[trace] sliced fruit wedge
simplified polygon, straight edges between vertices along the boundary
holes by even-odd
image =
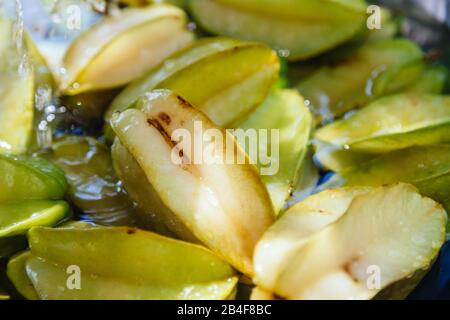
[[[250,43],[224,38],[212,38],[198,41],[191,47],[171,57],[158,67],[124,89],[113,102],[105,116],[107,125],[114,112],[125,110],[147,91],[155,89],[170,89],[180,94],[220,126],[230,125],[245,117],[264,100],[277,77],[279,69],[279,61],[275,53],[263,44]]]
[[[0,126],[0,153],[5,154],[21,154],[26,152],[29,145],[32,134],[34,107],[34,79],[32,73],[16,74],[8,72],[0,72],[0,117],[1,121]]]
[[[331,190],[327,190],[319,194],[314,195],[297,204],[282,215],[275,224],[269,228],[259,242],[255,250],[254,260],[255,262],[255,283],[272,291],[276,288],[279,277],[283,270],[287,265],[290,252],[294,252],[298,248],[303,247],[311,236],[337,220],[345,213],[353,199],[357,196],[367,192],[371,189],[362,187],[358,188],[344,188]]]
[[[64,94],[73,95],[84,92],[119,87],[133,80],[160,63],[171,54],[189,45],[193,41],[194,35],[186,27],[186,14],[177,7],[166,5],[153,5],[143,8],[133,8],[122,10],[118,15],[106,17],[84,33],[74,41],[64,57],[63,66],[66,71],[62,81],[62,90]]]
[[[324,66],[299,83],[298,89],[303,96],[311,102],[311,108],[319,122],[328,122],[355,108],[364,106],[375,98],[400,91],[415,81],[420,75],[424,67],[423,54],[420,48],[413,42],[403,39],[383,40],[385,41],[368,42],[359,48],[351,54],[347,55],[344,59],[330,66]]]
[[[348,149],[318,140],[319,139],[314,139],[313,141],[316,151],[314,155],[315,159],[319,164],[324,169],[336,172],[341,172],[352,168],[360,165],[373,159],[375,155],[368,153],[363,152],[359,152],[352,150]]]
[[[288,200],[284,208],[282,209],[286,209],[304,200],[313,194],[317,188],[320,179],[320,175],[319,170],[315,164],[313,160],[313,151],[311,146],[306,154],[300,170],[299,178],[293,190],[292,195]]]
[[[225,299],[233,293],[238,280],[232,268],[208,250],[203,247],[160,236],[150,232],[122,227],[110,228],[103,227],[83,228],[60,228],[54,229],[37,227],[29,231],[31,255],[22,257],[26,261],[16,261],[17,265],[10,265],[10,278],[21,291],[33,296],[24,290],[28,284],[18,268],[24,264],[26,273],[40,299],[58,300],[87,299],[97,300],[104,299],[136,300],[163,299]],[[76,281],[70,282],[70,275],[80,275],[78,290],[70,290],[69,285],[78,286]]]
[[[228,261],[239,270],[248,275],[252,275],[252,257],[254,246],[263,232],[267,229],[274,219],[274,214],[269,194],[261,181],[256,167],[250,164],[246,154],[238,145],[231,134],[213,124],[211,120],[194,108],[180,96],[166,90],[158,90],[150,93],[137,104],[139,108],[129,109],[121,113],[116,113],[110,123],[117,136],[115,145],[112,152],[119,177],[125,181],[125,187],[131,195],[145,191],[141,196],[149,199],[149,210],[165,222],[167,227],[183,238],[191,240],[193,236]],[[149,184],[145,190],[131,190],[136,184],[126,184],[127,167],[131,165],[126,156],[120,154],[127,151],[146,175],[138,178],[146,178]],[[188,236],[174,225],[191,232]]]
[[[45,59],[40,52],[29,33],[25,29],[23,32],[21,42],[18,34],[17,38],[14,38],[14,21],[11,19],[0,15],[0,61],[0,69],[3,71],[12,69],[17,69],[22,62],[23,64],[24,54],[26,54],[27,63],[33,66],[33,71],[34,75],[35,87],[37,88],[45,86],[52,87],[55,85],[54,78],[50,69]]]
[[[31,67],[30,54],[26,55],[26,45],[25,41],[19,42],[21,39],[13,39],[13,21],[0,16],[0,117],[1,121],[0,126],[0,154],[21,154],[26,152],[29,145],[32,134],[34,107],[34,81],[35,77]],[[22,47],[21,51],[17,47]]]
[[[379,99],[345,119],[335,122],[320,129],[316,132],[315,139],[349,150],[376,154],[389,152],[415,145],[428,145],[450,142],[450,96],[404,94]]]
[[[46,60],[43,56],[34,42],[31,36],[27,33],[25,33],[25,42],[27,50],[33,66],[35,87],[38,88],[43,88],[47,87],[56,89],[56,85],[54,77],[50,68]]]
[[[4,156],[0,155],[0,203],[8,201],[32,199],[50,199],[57,200],[63,198],[67,189],[67,183],[64,172],[59,168],[50,162],[46,160],[38,158],[10,156]]]
[[[113,169],[111,156],[109,148],[95,139],[90,137],[66,136],[57,140],[43,156],[53,161],[57,164],[64,170],[69,184],[68,197],[71,202],[86,215],[88,219],[103,225],[132,225],[135,219],[134,214],[134,205],[122,189],[118,178]]]
[[[6,202],[0,204],[0,238],[5,237],[9,237],[24,234],[33,226],[53,226],[69,217],[70,209],[67,203],[63,201],[37,200],[31,200],[25,201],[21,200],[19,201]]]
[[[363,29],[365,25],[365,13],[366,7],[362,1],[322,1],[318,2],[313,0],[291,1],[267,0],[262,1],[214,0],[190,0],[188,3],[190,11],[199,24],[210,33],[229,36],[246,40],[252,40],[264,42],[276,49],[289,50],[289,60],[307,59],[326,51],[350,39]]]
[[[258,245],[255,254],[256,284],[284,299],[370,299],[399,281],[413,276],[422,269],[427,269],[438,254],[440,248],[445,240],[445,225],[447,221],[447,215],[444,209],[431,199],[422,197],[412,185],[399,184],[371,189],[356,188],[332,190],[314,196],[314,201],[306,201],[286,212],[281,219],[270,228]]]
[[[444,88],[449,76],[449,70],[443,65],[438,64],[427,67],[416,81],[415,83],[408,87],[405,91],[409,92],[418,93],[418,94],[423,93],[440,94],[443,92]]]
[[[266,171],[261,177],[270,194],[276,213],[280,211],[293,190],[298,180],[300,168],[308,148],[309,137],[312,130],[312,117],[310,111],[304,104],[304,99],[294,90],[276,90],[267,98],[265,102],[246,119],[238,125],[235,134],[237,140],[259,167],[260,172]],[[248,134],[255,134],[264,131],[266,135],[259,135],[256,141],[247,141]]]
[[[7,270],[7,275],[9,279],[14,286],[18,293],[19,293],[25,298],[29,300],[39,300],[39,296],[34,288],[33,284],[27,274],[26,265],[27,260],[31,255],[31,251],[25,251],[13,257],[8,261]]]
[[[161,200],[157,192],[147,179],[143,179],[146,175],[140,165],[133,156],[122,144],[117,138],[112,146],[112,151],[114,168],[128,194],[135,204],[140,223],[147,229],[172,238],[181,238],[186,241],[197,243],[200,242],[188,227],[180,221],[177,217]]]
[[[450,183],[450,145],[438,145],[432,146],[414,147],[400,150],[384,155],[364,164],[362,164],[350,170],[341,173],[330,180],[330,184],[335,186],[339,184],[349,186],[378,186],[398,182],[410,183],[414,185],[419,189],[421,193],[431,198],[440,203],[445,207],[447,211],[450,211],[450,192],[448,186]]]

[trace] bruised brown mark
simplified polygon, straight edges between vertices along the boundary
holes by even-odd
[[[169,134],[164,128],[161,124],[157,119],[149,118],[148,117],[147,122],[149,125],[154,127],[163,137],[167,142],[167,143],[173,147],[176,146],[176,142],[172,140]]]
[[[348,274],[352,279],[355,282],[359,282],[359,279],[358,279],[352,274],[351,269],[352,265],[358,261],[359,259],[359,257],[355,257],[348,262],[342,266],[342,270]]]
[[[177,142],[171,139],[170,135],[168,133],[157,119],[149,118],[148,117],[147,122],[148,124],[158,130],[162,136],[166,141],[172,148],[176,148],[177,144]],[[191,163],[189,158],[186,157],[183,150],[180,150],[178,154],[182,160],[182,166],[181,164],[182,169],[191,172],[187,165]]]
[[[170,116],[166,113],[164,112],[160,112],[158,115],[159,119],[163,121],[166,125],[170,125],[171,124],[171,120]]]
[[[127,229],[127,234],[130,235],[137,233],[136,232],[136,230],[134,229]]]
[[[181,96],[177,96],[177,99],[182,107],[186,108],[190,108],[192,107],[191,104],[182,97]]]

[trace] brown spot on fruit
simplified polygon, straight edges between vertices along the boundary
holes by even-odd
[[[191,104],[182,97],[181,96],[177,96],[177,99],[182,107],[187,108],[193,107],[191,105]]]
[[[136,230],[134,229],[127,229],[127,234],[130,235],[137,233],[136,232]]]
[[[158,130],[162,136],[166,141],[169,145],[174,146],[176,145],[176,142],[171,139],[170,135],[164,128],[158,120],[153,118],[148,118],[147,121],[148,124]]]
[[[161,119],[166,125],[170,125],[171,121],[171,120],[170,116],[166,113],[164,112],[162,112],[158,114],[159,119]]]
[[[354,257],[356,258],[351,259],[345,264],[342,266],[342,270],[348,274],[352,279],[355,282],[359,282],[359,279],[354,276],[351,271],[352,265],[358,261],[359,259],[359,257]]]

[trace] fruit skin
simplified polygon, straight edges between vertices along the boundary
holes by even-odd
[[[123,300],[146,299],[225,299],[232,293],[237,282],[234,270],[211,252],[203,247],[167,238],[145,231],[124,227],[107,228],[94,226],[87,228],[72,226],[55,229],[36,227],[29,231],[30,251],[10,262],[8,270],[10,278],[20,291],[30,297],[35,298],[34,292],[28,289],[29,283],[20,267],[25,266],[25,272],[40,299],[119,299]],[[66,268],[75,265],[81,269],[81,290],[66,290],[67,278]]]
[[[390,297],[389,289],[394,283],[403,295],[416,284],[422,269],[428,268],[438,253],[440,247],[445,241],[445,224],[448,218],[445,210],[431,199],[420,196],[412,185],[400,184],[375,188],[348,188],[324,191],[343,193],[335,198],[319,194],[314,196],[285,213],[281,219],[271,227],[259,243],[255,253],[256,283],[284,298],[303,299],[321,299],[372,298],[386,294]],[[366,265],[378,265],[381,271],[381,287],[376,290],[367,290],[362,282],[366,276],[363,271]],[[398,280],[415,276],[399,287]],[[358,195],[344,194],[352,190],[360,190]],[[395,257],[388,253],[394,249],[401,255]],[[273,270],[261,267],[275,265]],[[344,276],[350,276],[349,281],[344,281]],[[341,255],[338,250],[342,250],[346,253]],[[342,195],[348,199],[343,201]],[[413,235],[412,241],[408,233]],[[278,246],[284,250],[276,250]],[[352,256],[355,249],[356,257]],[[335,290],[330,292],[330,286]],[[382,236],[385,231],[388,235]]]
[[[67,196],[71,203],[77,207],[88,219],[104,225],[135,225],[135,219],[134,204],[128,197],[120,186],[120,182],[113,168],[110,150],[107,146],[92,137],[64,136],[55,141],[49,149],[41,155],[57,164],[65,172],[69,185]]]
[[[318,123],[324,124],[340,117],[350,110],[363,107],[373,100],[383,96],[405,90],[418,79],[424,68],[423,53],[419,47],[411,41],[403,39],[388,39],[383,41],[368,42],[356,49],[345,54],[339,59],[328,58],[326,63],[333,60],[332,64],[321,67],[305,79],[301,80],[297,87],[302,95],[311,102],[311,109],[315,116]]]
[[[175,130],[185,129],[195,138],[194,127],[196,122],[201,122],[204,131],[215,128],[224,137],[230,135],[215,125],[203,114],[189,105],[186,100],[166,90],[150,92],[142,101],[139,108],[131,109],[116,114],[111,123],[119,141],[139,164],[152,188],[145,190],[148,194],[142,196],[160,201],[152,202],[154,207],[153,213],[159,216],[173,232],[179,232],[172,225],[184,225],[198,240],[223,257],[239,270],[248,275],[252,274],[252,257],[254,245],[261,235],[273,221],[274,215],[269,195],[261,181],[255,166],[248,164],[233,164],[209,163],[195,164],[194,154],[189,146],[180,150],[174,148],[173,142],[170,137]],[[230,137],[235,147],[225,150],[224,144],[210,143],[215,155],[222,158],[232,152],[248,161],[245,154]],[[122,150],[117,145],[113,150],[113,158],[119,177],[125,172],[129,162],[120,160],[124,158],[116,152]],[[132,197],[139,190],[133,190],[133,185],[125,184],[126,188]],[[181,156],[182,164],[176,164],[171,156]],[[189,240],[189,236],[181,232],[178,236]]]
[[[304,99],[294,90],[275,90],[268,97],[263,104],[259,107],[242,122],[237,127],[238,129],[249,130],[268,130],[268,143],[264,145],[264,141],[258,140],[259,147],[258,150],[270,151],[273,145],[277,144],[279,149],[279,155],[271,155],[272,162],[277,163],[278,170],[272,174],[262,175],[261,177],[270,193],[276,214],[280,211],[293,190],[300,177],[300,170],[307,151],[310,134],[312,130],[312,115],[308,109],[304,104]],[[278,130],[279,137],[279,141],[270,141],[271,130]],[[262,156],[258,155],[254,160],[260,169],[268,166],[260,162]],[[242,147],[246,148],[247,153],[249,153],[250,143],[245,143]]]
[[[67,95],[75,95],[83,92],[117,88],[122,86],[142,75],[145,71],[151,69],[162,61],[169,55],[189,45],[195,37],[186,27],[186,14],[177,7],[162,4],[141,8],[130,8],[121,11],[119,16],[109,16],[105,18],[78,37],[72,44],[67,51],[63,61],[63,66],[67,71],[62,80],[61,90]],[[139,32],[148,32],[144,38]],[[129,55],[117,55],[118,51]],[[162,38],[163,31],[169,33]],[[134,49],[132,45],[142,46]],[[153,50],[150,56],[148,50]],[[158,40],[160,45],[156,46]]]
[[[363,30],[365,19],[365,7],[363,2],[355,2],[321,1],[319,5],[318,1],[283,1],[273,0],[257,1],[211,0],[189,0],[188,5],[189,9],[195,20],[209,33],[244,39],[264,42],[276,49],[281,49],[289,51],[288,60],[299,60],[311,58],[349,40]]]
[[[156,68],[132,83],[121,92],[112,103],[105,115],[105,121],[107,127],[114,112],[125,110],[135,103],[138,98],[150,90],[161,88],[175,91],[207,115],[217,124],[224,127],[231,125],[247,115],[263,101],[278,76],[279,68],[279,60],[275,53],[263,44],[243,42],[237,40],[224,38],[207,38],[195,42],[192,46],[169,58]],[[233,72],[223,72],[223,70],[233,70]],[[107,136],[111,134],[107,128]]]
[[[64,172],[54,164],[46,160],[34,157],[14,156],[8,156],[0,155],[0,203],[16,200],[47,199],[57,200],[63,198],[68,187]]]

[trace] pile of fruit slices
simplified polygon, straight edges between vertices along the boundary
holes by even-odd
[[[27,31],[20,39],[10,37],[16,23],[7,16],[0,16],[0,119],[0,200],[0,259],[8,264],[0,273],[0,299],[23,297],[27,299],[232,299],[243,296],[243,287],[252,288],[252,299],[401,299],[408,296],[435,260],[446,238],[447,212],[450,208],[450,100],[444,93],[448,72],[445,66],[425,58],[425,53],[413,42],[396,36],[399,22],[388,10],[382,9],[382,30],[366,30],[366,2],[359,0],[244,1],[224,0],[164,1],[172,4],[157,4],[128,0],[121,9],[112,10],[70,44],[60,65],[64,73],[53,74]],[[180,147],[180,131],[194,138],[199,122],[204,130],[218,134],[206,140],[204,154],[210,159],[241,158],[243,163],[196,161],[195,147]],[[332,179],[318,187],[319,168],[336,172]],[[47,111],[58,106],[68,109],[57,119],[49,120]],[[277,135],[266,139],[250,134],[276,130]],[[40,99],[43,91],[52,93],[42,108]],[[263,174],[268,165],[277,169],[270,174]],[[199,25],[195,31],[189,23],[190,17]],[[237,132],[248,133],[241,140]],[[41,131],[48,135],[44,144]],[[43,118],[48,127],[41,128]]]

